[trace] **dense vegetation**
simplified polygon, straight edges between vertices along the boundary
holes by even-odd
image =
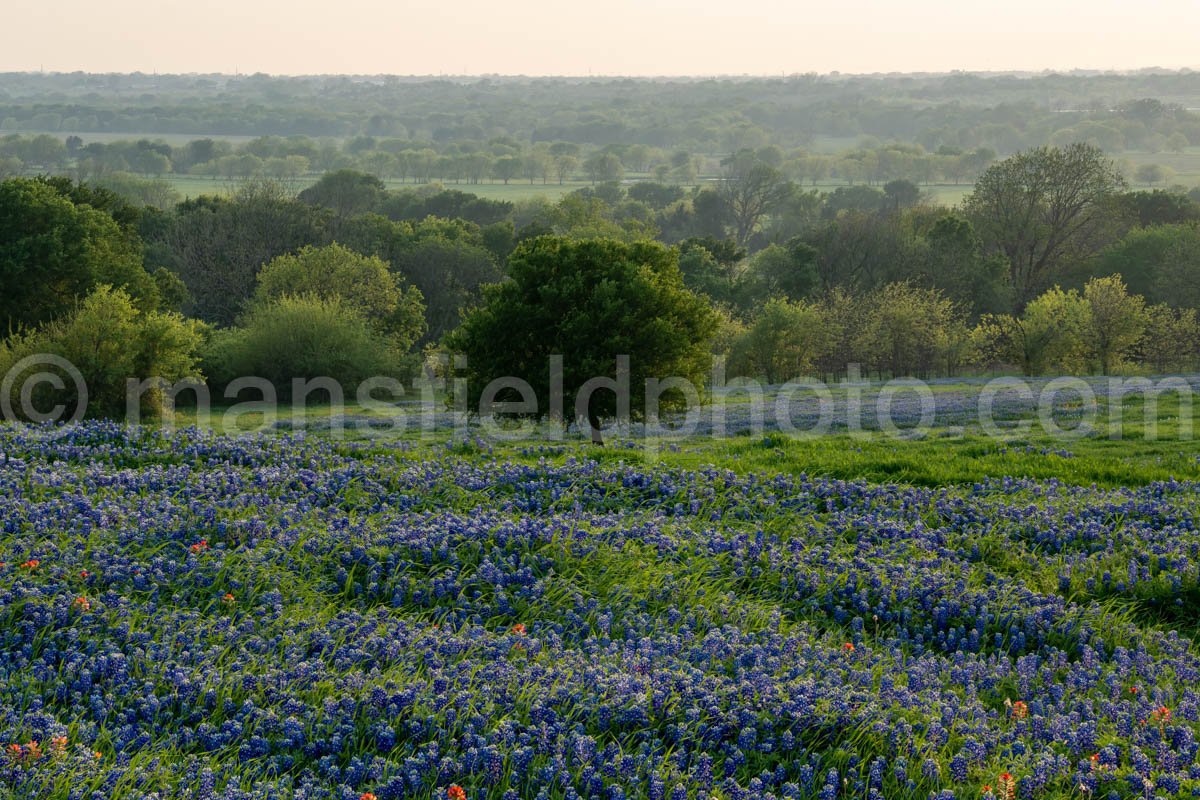
[[[1193,368],[1200,348],[1200,190],[1173,184],[1144,154],[1183,152],[1200,143],[1200,77],[1187,72],[1118,75],[798,76],[778,79],[628,80],[320,78],[8,75],[1,80],[0,145],[4,237],[0,241],[0,325],[14,337],[0,351],[0,365],[14,363],[45,326],[68,324],[77,303],[97,289],[111,286],[144,314],[179,313],[199,322],[176,354],[221,391],[246,372],[267,373],[284,395],[291,378],[411,375],[426,356],[456,348],[469,357],[472,395],[518,365],[496,348],[496,329],[510,330],[517,305],[538,305],[537,294],[520,288],[522,266],[538,262],[538,282],[570,270],[581,243],[611,255],[634,247],[624,282],[640,268],[677,275],[717,324],[665,325],[688,336],[654,365],[696,377],[703,348],[728,359],[729,371],[776,383],[802,374],[836,378],[854,363],[875,377],[955,375],[985,370],[1032,374],[1166,372]],[[584,349],[570,357],[595,369],[636,346],[599,304],[588,311],[546,307],[529,340]],[[634,282],[618,300],[625,320],[671,317],[653,281]],[[486,183],[564,184],[555,195],[484,196]],[[162,176],[190,174],[209,190],[184,200]],[[972,187],[956,205],[943,203],[929,186],[952,181]],[[1138,165],[1114,160],[1129,149],[1140,153]],[[306,332],[289,346],[290,327]]]
[[[635,356],[634,374],[700,378],[704,349],[729,358],[729,373],[779,382],[801,375],[840,376],[854,363],[876,377],[956,375],[989,368],[1030,374],[1164,372],[1194,368],[1200,346],[1196,286],[1200,286],[1200,204],[1177,191],[1131,191],[1111,160],[1094,146],[1080,144],[1026,151],[988,166],[962,205],[941,207],[906,180],[819,193],[791,181],[759,151],[743,150],[726,159],[720,182],[690,189],[649,181],[584,187],[558,200],[495,201],[438,186],[392,190],[374,176],[350,170],[333,171],[297,195],[279,182],[252,179],[227,196],[204,196],[163,210],[132,204],[114,191],[62,178],[13,178],[0,184],[10,234],[0,248],[0,269],[6,280],[2,323],[16,334],[0,350],[0,366],[14,364],[33,342],[54,339],[44,326],[68,324],[75,303],[102,286],[117,289],[144,313],[181,313],[200,322],[172,341],[178,363],[194,364],[219,392],[245,374],[268,377],[285,397],[292,380],[328,376],[350,384],[372,374],[405,376],[439,346],[469,356],[472,399],[494,378],[545,376],[533,363],[556,348],[589,374],[573,381],[610,373],[617,355]],[[601,299],[594,287],[620,284],[624,293]],[[529,340],[516,361],[510,344],[521,335]],[[669,285],[637,276],[670,274]]]

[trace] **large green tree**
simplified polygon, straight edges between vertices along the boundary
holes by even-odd
[[[646,404],[646,380],[681,377],[702,388],[709,365],[708,341],[718,322],[707,301],[686,288],[677,261],[677,251],[652,242],[624,243],[608,239],[576,240],[546,236],[522,243],[509,258],[509,280],[486,288],[483,304],[467,315],[461,327],[446,338],[446,347],[468,356],[468,403],[476,409],[483,391],[492,380],[512,376],[528,382],[538,399],[538,414],[549,412],[551,356],[562,355],[566,417],[573,417],[574,397],[589,379],[614,375],[619,355],[629,357],[630,416],[637,417]],[[585,414],[595,437],[602,417],[622,416],[613,392],[594,392]]]
[[[207,321],[226,325],[233,322],[256,290],[256,277],[262,265],[280,255],[327,240],[327,214],[291,198],[278,184],[256,183],[244,187],[231,198],[202,197],[181,204],[161,234],[164,253],[171,267],[185,283],[189,296],[186,312]]]
[[[78,204],[51,182],[35,179],[13,179],[0,183],[0,334],[14,328],[34,326],[64,314],[101,283],[125,290],[143,310],[157,307],[157,286],[142,264],[142,246],[135,233],[120,226],[109,214],[85,203]]]
[[[1118,207],[1116,196],[1126,185],[1118,168],[1099,148],[1088,144],[1074,144],[1063,147],[1042,147],[1023,152],[987,168],[965,203],[965,209],[986,247],[1007,260],[1014,304],[1018,311],[1056,279],[1067,264],[1096,254],[1114,237]]]

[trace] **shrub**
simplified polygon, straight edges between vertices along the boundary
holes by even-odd
[[[399,358],[385,338],[380,336],[364,316],[337,297],[323,298],[312,295],[287,295],[275,300],[258,303],[247,313],[239,327],[222,331],[213,336],[204,354],[204,366],[214,384],[222,388],[237,377],[258,377],[268,380],[282,397],[290,397],[292,380],[330,377],[346,388],[374,375],[395,373]]]
[[[258,277],[257,301],[266,302],[288,295],[311,295],[326,299],[340,298],[347,307],[357,311],[391,337],[396,348],[406,352],[425,331],[424,304],[421,292],[415,287],[401,288],[401,278],[390,271],[387,263],[377,257],[363,255],[335,243],[324,247],[303,247],[297,253],[277,257],[264,266]]]
[[[770,299],[749,327],[733,344],[730,361],[730,374],[741,377],[765,377],[768,383],[774,384],[812,373],[818,359],[828,351],[832,344],[830,328],[821,309],[817,306],[803,302],[790,302],[782,298]]]
[[[160,377],[172,383],[188,377],[199,377],[196,354],[203,340],[203,325],[174,313],[141,312],[124,290],[101,286],[81,302],[73,313],[26,334],[16,335],[0,346],[0,374],[8,374],[16,363],[29,356],[54,355],[69,361],[85,380],[88,396],[87,417],[123,417],[126,412],[126,381],[131,378],[139,380]],[[78,403],[77,388],[71,380],[65,380],[61,389],[44,382],[37,384],[32,395],[34,407],[43,411],[61,404],[72,414]],[[152,391],[142,395],[140,414],[155,415],[162,412],[162,392]],[[17,379],[12,388],[12,409],[19,414],[21,381]]]

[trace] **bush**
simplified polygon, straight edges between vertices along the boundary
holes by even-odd
[[[339,299],[391,337],[395,348],[406,352],[425,331],[425,307],[420,290],[415,287],[400,287],[401,279],[390,271],[386,262],[377,257],[363,255],[335,243],[325,247],[303,247],[296,254],[279,256],[264,266],[258,277],[259,284],[256,297],[259,302],[268,302],[286,296],[310,295],[326,299]]]
[[[15,336],[0,346],[0,375],[8,374],[17,362],[29,356],[54,355],[69,361],[79,372],[86,384],[88,394],[87,417],[123,417],[126,413],[126,380],[132,378],[143,380],[158,376],[172,383],[188,377],[199,377],[196,354],[202,343],[204,332],[201,324],[172,313],[140,312],[127,292],[102,285],[84,300],[72,314],[29,333]],[[66,406],[68,416],[77,407],[78,397],[73,381],[65,380],[61,390],[46,383],[38,384],[33,394],[34,407],[43,411],[60,404]],[[162,411],[162,394],[156,391],[143,394],[140,412],[144,415],[156,415]],[[12,386],[12,409],[20,413],[20,379]]]
[[[239,327],[218,332],[205,350],[203,362],[214,386],[224,387],[237,377],[257,377],[267,379],[282,397],[290,397],[292,380],[330,377],[344,387],[350,387],[373,375],[394,374],[400,359],[386,339],[380,336],[365,317],[338,297],[322,298],[312,295],[288,295],[275,300],[256,304],[247,314]]]
[[[780,297],[769,300],[747,330],[734,341],[731,353],[729,369],[731,375],[741,377],[764,377],[768,383],[775,384],[812,373],[819,358],[832,346],[831,327],[820,307],[804,302],[790,302]]]

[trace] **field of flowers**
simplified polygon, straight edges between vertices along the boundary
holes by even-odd
[[[1200,484],[1167,480],[1114,489],[1011,478],[927,487],[640,463],[569,447],[525,452],[338,442],[312,435],[225,436],[195,431],[172,433],[91,423],[62,430],[0,429],[0,797],[77,798],[595,799],[936,798],[1142,798],[1200,796],[1200,532]]]

